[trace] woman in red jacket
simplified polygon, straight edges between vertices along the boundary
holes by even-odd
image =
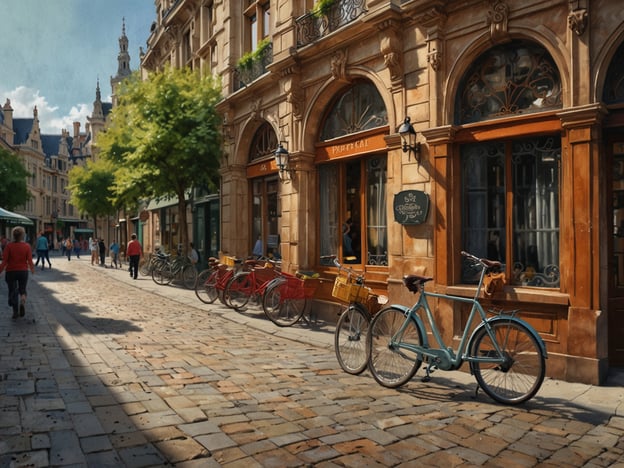
[[[9,305],[13,310],[13,318],[17,319],[19,309],[19,316],[25,316],[26,289],[28,278],[28,269],[34,274],[35,270],[32,258],[32,251],[30,245],[24,241],[25,232],[23,227],[19,226],[12,229],[12,235],[13,241],[9,243],[3,251],[2,263],[0,263],[0,273],[6,269],[5,278],[8,285],[9,295]]]

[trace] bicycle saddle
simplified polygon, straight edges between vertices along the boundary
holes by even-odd
[[[402,279],[405,285],[409,291],[415,293],[419,291],[421,286],[425,283],[434,279],[431,277],[427,277],[416,275],[407,275]]]

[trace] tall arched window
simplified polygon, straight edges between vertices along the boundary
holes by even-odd
[[[364,150],[362,155],[351,153],[349,157],[335,158],[319,166],[320,238],[321,256],[338,254],[344,263],[371,265],[388,265],[386,199],[386,154],[367,154]],[[376,88],[369,82],[360,81],[355,83],[336,98],[324,120],[319,140],[324,141],[343,138],[347,145],[353,143],[353,134],[388,126],[387,113],[382,99]]]
[[[558,288],[560,283],[559,266],[559,208],[561,141],[560,134],[509,138],[501,138],[491,141],[467,144],[461,147],[461,168],[462,248],[476,255],[504,262],[510,284]],[[477,59],[464,76],[456,97],[456,124],[479,122],[505,116],[519,115],[561,108],[561,83],[559,74],[550,55],[541,46],[523,41],[513,42],[490,49]],[[461,282],[474,283],[477,278],[473,269],[463,268]]]

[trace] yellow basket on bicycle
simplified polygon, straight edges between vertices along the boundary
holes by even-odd
[[[337,276],[334,282],[332,293],[333,297],[344,302],[361,302],[366,303],[371,289],[355,282],[355,278],[349,278],[342,276]]]
[[[220,259],[220,263],[221,263],[228,266],[234,266],[236,258],[231,256],[222,256]]]

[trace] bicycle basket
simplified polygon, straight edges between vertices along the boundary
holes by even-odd
[[[221,261],[222,264],[229,266],[234,266],[235,264],[235,257],[229,256],[222,256],[220,261]]]
[[[337,276],[335,280],[332,292],[332,296],[335,298],[345,302],[366,302],[371,288],[366,287],[362,284],[357,284],[354,279],[349,279],[342,276]]]

